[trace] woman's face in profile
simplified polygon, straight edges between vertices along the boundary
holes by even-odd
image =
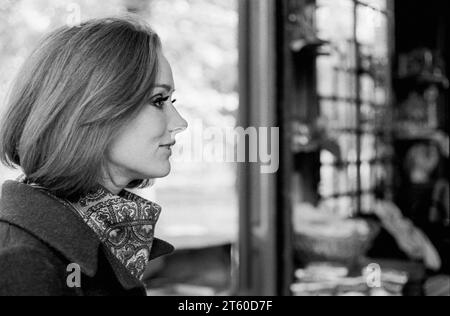
[[[156,86],[148,103],[138,115],[125,126],[121,130],[111,144],[107,153],[107,161],[115,183],[128,182],[135,180],[166,177],[170,172],[171,168],[169,159],[172,154],[172,148],[175,144],[175,135],[187,128],[187,123],[174,107],[173,103],[174,81],[171,67],[166,58],[161,54],[159,58],[159,74],[156,81]]]

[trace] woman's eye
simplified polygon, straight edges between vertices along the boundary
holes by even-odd
[[[166,97],[164,98],[159,98],[154,101],[153,100],[153,105],[154,105],[159,108],[163,108],[165,104],[170,98],[171,97]]]
[[[160,98],[154,101],[153,104],[154,105],[159,108],[163,108],[166,103],[170,98],[170,96],[164,98]],[[171,101],[173,105],[177,100],[176,99]]]

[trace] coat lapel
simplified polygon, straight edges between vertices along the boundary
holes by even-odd
[[[16,181],[6,181],[2,188],[2,195],[0,201],[0,221],[8,222],[30,233],[60,253],[70,262],[79,264],[83,273],[90,277],[95,277],[98,267],[98,257],[101,243],[96,233],[84,223],[82,219],[66,204],[44,191]],[[118,280],[125,289],[131,289],[143,285],[140,281],[133,276],[129,272],[109,251],[105,251],[107,247],[102,247],[105,252]],[[169,254],[174,251],[174,247],[165,241],[155,238],[150,255],[150,260]]]

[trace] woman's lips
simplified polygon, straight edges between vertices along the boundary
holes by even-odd
[[[164,145],[159,146],[161,147],[167,150],[167,151],[169,155],[169,157],[172,153],[172,146],[176,145],[175,144],[175,142],[174,142]]]
[[[177,143],[174,141],[173,142],[159,146],[161,147],[165,147],[170,149],[172,147]]]

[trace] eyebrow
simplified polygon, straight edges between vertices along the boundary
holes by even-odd
[[[154,88],[162,88],[166,90],[168,92],[175,91],[175,90],[171,85],[163,84],[157,84],[159,85],[155,85]]]

